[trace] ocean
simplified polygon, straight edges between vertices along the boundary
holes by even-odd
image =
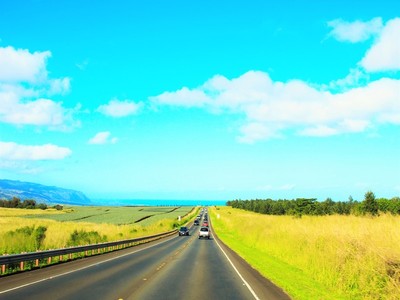
[[[106,206],[225,206],[227,201],[228,200],[175,200],[167,199],[169,200],[159,199],[91,199],[91,205]]]

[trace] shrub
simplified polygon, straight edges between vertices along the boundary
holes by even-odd
[[[88,232],[81,230],[80,231],[74,230],[74,232],[72,233],[68,242],[68,246],[76,246],[81,245],[94,244],[103,242],[107,241],[107,237],[105,235],[101,236],[97,231],[90,231]]]
[[[47,228],[43,226],[39,226],[35,231],[34,234],[36,245],[36,249],[40,249],[44,240],[46,236],[46,234]]]
[[[37,205],[38,210],[39,209],[46,210],[47,209],[47,205],[43,203],[41,203]]]
[[[44,226],[38,226],[36,229],[35,226],[25,226],[14,231],[10,231],[6,233],[6,238],[8,242],[6,245],[6,252],[11,253],[19,253],[25,251],[32,252],[40,249],[46,236],[45,234],[48,229]]]
[[[52,207],[55,208],[57,210],[63,210],[63,206],[62,205],[58,205],[58,204]]]

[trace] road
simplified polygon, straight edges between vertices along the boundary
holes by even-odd
[[[0,278],[0,299],[116,299],[231,299],[290,299],[287,295],[251,268],[227,248],[214,235],[210,240],[197,238],[198,227],[191,227],[189,236],[174,236],[150,243],[115,252],[66,263],[42,269]]]

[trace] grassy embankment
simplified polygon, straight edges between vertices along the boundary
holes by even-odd
[[[294,218],[290,216],[273,216],[254,213],[228,207],[210,208],[214,229],[220,238],[260,272],[285,290],[295,299],[400,299],[400,216],[384,215],[375,218],[369,217],[343,216],[304,216],[300,218]]]
[[[197,214],[198,208],[191,211],[194,207],[181,207],[174,209],[174,207],[83,207],[76,206],[65,208],[62,212],[52,209],[38,210],[0,208],[0,254],[8,254],[60,248],[77,244],[122,240],[169,231],[185,223]],[[179,222],[177,217],[187,215]],[[151,217],[143,219],[146,215]]]

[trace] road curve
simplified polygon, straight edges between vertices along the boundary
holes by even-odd
[[[88,258],[33,271],[0,278],[0,299],[122,299],[272,299],[290,299],[287,295],[256,272],[213,236],[210,240],[199,240],[197,236],[198,226],[190,230],[191,236],[175,236],[147,244],[116,252]]]

